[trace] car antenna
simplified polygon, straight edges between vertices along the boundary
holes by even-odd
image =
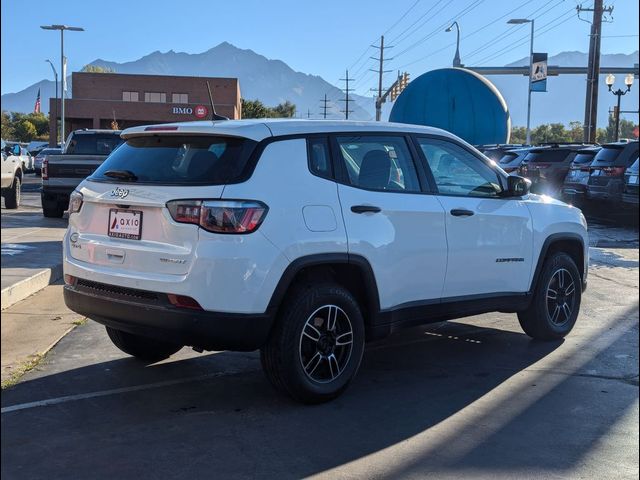
[[[212,116],[211,121],[218,120],[229,120],[229,118],[219,115],[216,112],[215,105],[213,101],[211,90],[208,79],[206,82],[212,111]]]

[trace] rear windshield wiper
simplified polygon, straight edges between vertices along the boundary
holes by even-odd
[[[136,182],[139,178],[132,172],[128,170],[108,170],[102,175],[109,177],[124,181]]]

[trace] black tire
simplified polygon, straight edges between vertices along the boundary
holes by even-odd
[[[310,404],[321,403],[334,399],[344,391],[357,372],[363,355],[365,335],[363,318],[358,303],[348,290],[336,284],[296,286],[284,302],[266,345],[261,350],[261,362],[267,378],[276,389],[300,402]],[[319,336],[316,341],[304,332],[306,331]],[[333,318],[333,328],[328,328],[332,323],[329,317]],[[308,363],[307,371],[303,362]]]
[[[12,185],[6,192],[4,196],[5,200],[5,207],[8,209],[16,209],[19,207],[21,194],[21,180],[19,176],[16,176]]]
[[[525,333],[534,339],[545,340],[556,340],[565,337],[573,328],[578,316],[581,302],[582,284],[578,269],[573,259],[566,253],[558,252],[549,256],[545,261],[534,291],[533,299],[528,309],[518,313],[518,318],[521,326]]]
[[[43,205],[43,213],[44,217],[49,218],[61,218],[64,216],[65,208],[60,206],[61,205],[57,204],[53,207]]]
[[[108,335],[111,340],[120,350],[141,360],[152,362],[160,361],[169,357],[180,350],[183,346],[133,334],[109,327],[105,327]]]

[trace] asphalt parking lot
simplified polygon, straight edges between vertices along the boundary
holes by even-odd
[[[575,330],[563,341],[547,343],[532,341],[521,331],[515,315],[491,314],[410,329],[367,347],[359,375],[344,395],[330,404],[304,407],[278,395],[263,378],[257,353],[210,352],[200,355],[186,348],[166,361],[147,365],[122,354],[110,342],[102,326],[90,321],[80,325],[63,338],[36,368],[25,374],[17,385],[2,391],[2,476],[9,479],[130,478],[425,478],[638,478],[638,263],[637,219],[591,213],[592,242],[589,285]],[[41,293],[22,301],[25,307]]]

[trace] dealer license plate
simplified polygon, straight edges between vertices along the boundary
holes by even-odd
[[[108,236],[125,239],[140,240],[141,236],[142,218],[142,211],[115,209],[110,209],[109,213]]]
[[[629,183],[634,184],[638,184],[638,176],[630,176],[630,180]]]

